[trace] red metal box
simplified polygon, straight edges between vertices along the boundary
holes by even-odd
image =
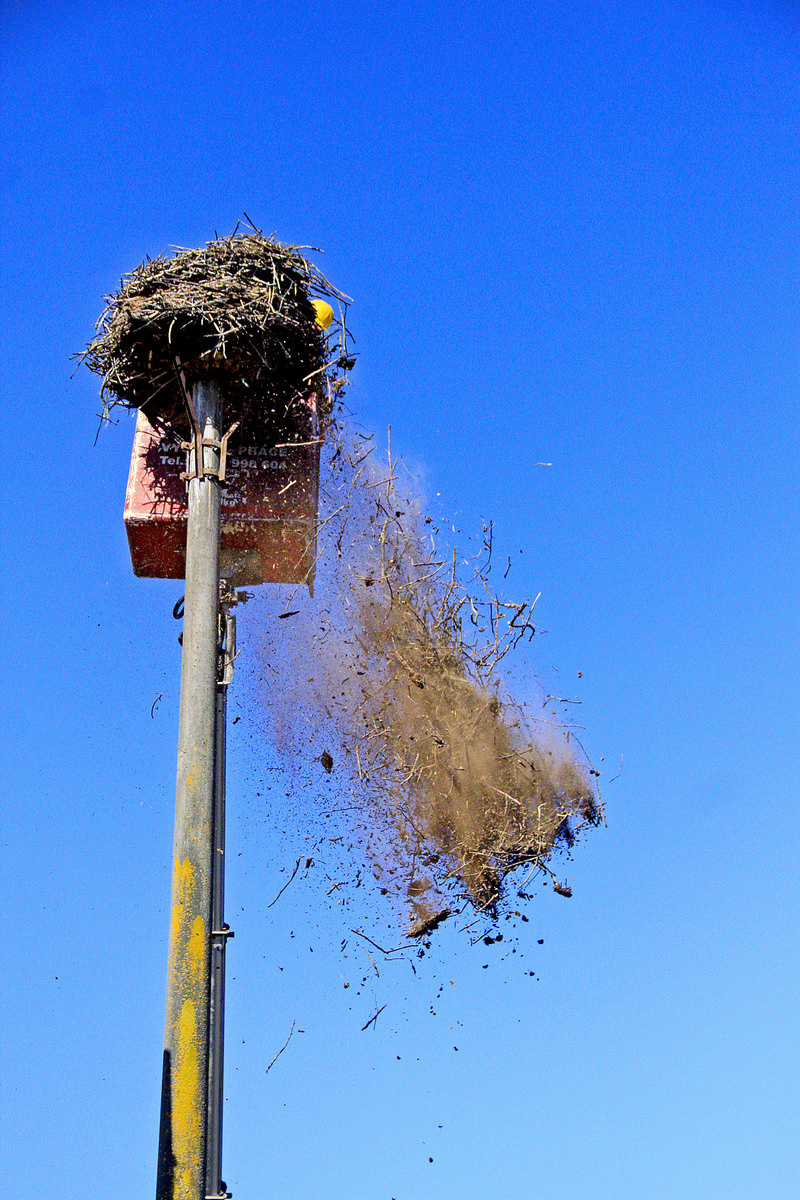
[[[235,586],[277,582],[313,584],[316,543],[320,448],[313,398],[309,403],[307,429],[302,430],[303,444],[268,447],[236,444],[229,447],[222,495],[221,576]],[[186,469],[186,455],[180,446],[180,435],[155,429],[141,411],[137,417],[124,515],[134,574],[145,577],[184,578],[187,517],[187,484],[179,477]]]

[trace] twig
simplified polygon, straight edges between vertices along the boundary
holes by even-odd
[[[306,447],[324,444],[324,439],[318,438],[310,441],[279,443],[271,447],[272,450],[276,449],[291,448]]]
[[[369,959],[372,965],[375,970],[377,976],[380,977],[380,973],[374,960],[364,946],[363,948],[365,953]]]
[[[302,856],[299,856],[297,860],[295,867],[290,877],[280,890],[274,899],[267,906],[267,908],[272,907],[289,885],[297,873]]]
[[[271,1068],[286,1048],[293,1034],[295,1027],[295,1020],[293,1020],[289,1034],[286,1040],[271,1061],[267,1067],[265,1073],[268,1073]]]
[[[377,1018],[385,1008],[387,1004],[383,1004],[376,1012],[367,1022],[363,1027],[361,1031],[365,1031],[370,1025],[374,1025],[377,1020]]]
[[[154,713],[155,707],[158,702],[162,697],[164,693],[160,693],[155,699],[151,707],[151,718],[154,718]]]
[[[399,951],[407,949],[407,946],[399,946],[388,951],[381,947],[361,931],[352,927],[351,932],[363,938],[386,956],[393,954]]]

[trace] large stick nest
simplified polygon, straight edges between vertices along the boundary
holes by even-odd
[[[103,415],[116,405],[143,409],[152,422],[184,428],[186,420],[180,374],[189,387],[200,378],[217,378],[221,385],[227,424],[239,419],[252,435],[282,426],[292,407],[316,391],[322,410],[330,400],[337,373],[353,365],[348,355],[344,319],[348,298],[333,287],[296,247],[286,246],[252,228],[240,232],[238,224],[233,233],[194,250],[177,249],[170,255],[147,260],[122,279],[119,291],[105,298],[106,307],[97,324],[97,334],[81,357],[102,379]],[[312,298],[325,298],[339,309],[339,316],[327,335],[316,321]]]

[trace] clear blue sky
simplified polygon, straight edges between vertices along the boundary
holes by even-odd
[[[134,1200],[154,1194],[180,659],[171,611],[181,585],[132,578],[121,517],[133,425],[126,420],[95,439],[98,381],[70,364],[123,272],[172,243],[191,247],[230,230],[243,211],[283,240],[323,247],[322,269],[355,300],[350,319],[360,352],[351,399],[364,426],[391,437],[436,504],[468,533],[492,516],[501,553],[515,554],[515,592],[542,596],[527,668],[547,689],[580,698],[587,747],[604,771],[608,823],[574,851],[571,901],[540,888],[511,958],[444,927],[414,977],[406,964],[373,968],[344,938],[354,919],[390,939],[391,913],[337,909],[313,870],[266,909],[304,846],[305,830],[277,785],[269,730],[251,698],[260,636],[280,600],[270,588],[241,619],[229,782],[229,1024],[224,1175],[237,1200],[484,1200],[796,1200],[798,1184],[798,461],[800,9],[789,1],[707,0],[332,4],[3,3],[0,370],[6,462],[2,528],[7,693],[4,827],[4,1180],[24,1199]],[[294,1020],[303,1031],[264,1075]],[[360,1027],[385,1002],[374,1031]]]

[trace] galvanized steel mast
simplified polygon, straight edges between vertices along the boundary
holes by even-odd
[[[206,1143],[208,1104],[209,1010],[211,937],[213,926],[211,905],[218,675],[219,560],[220,556],[220,397],[217,384],[203,379],[192,387],[192,401],[202,438],[196,436],[189,458],[188,514],[182,666],[163,1082],[156,1200],[206,1200]]]

